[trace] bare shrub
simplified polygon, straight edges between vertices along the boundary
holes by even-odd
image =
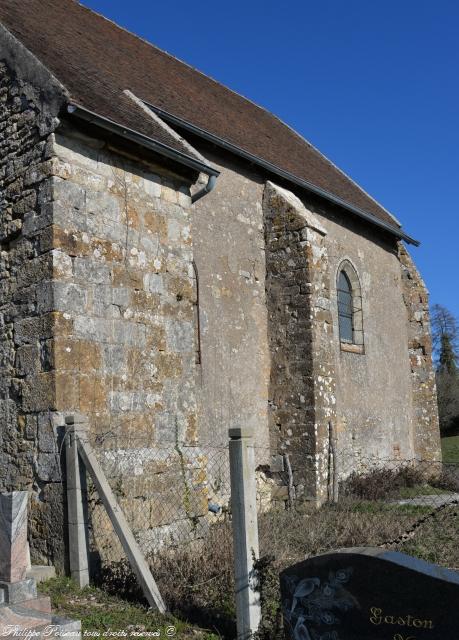
[[[385,468],[380,468],[374,469],[367,473],[362,474],[354,471],[340,486],[340,494],[363,500],[383,500],[396,496],[402,488],[412,488],[416,486],[426,484],[427,481],[426,474],[421,467],[408,464],[395,469]]]
[[[235,612],[233,573],[232,531],[229,522],[211,526],[206,539],[193,544],[163,551],[149,558],[150,565],[157,584],[169,610],[182,618],[205,626],[218,628],[219,632],[230,634],[234,632]]]
[[[427,481],[431,486],[448,491],[459,492],[459,470],[457,465],[447,464],[443,464],[440,473],[433,476]]]

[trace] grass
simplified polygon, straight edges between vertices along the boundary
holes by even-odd
[[[444,437],[441,440],[443,460],[446,464],[447,463],[459,464],[459,435],[456,436]]]
[[[420,496],[435,495],[439,495],[447,493],[452,493],[452,490],[448,489],[441,489],[437,487],[434,487],[428,484],[422,485],[416,485],[412,487],[404,487],[400,489],[398,493],[400,498],[405,499],[411,498],[415,498]]]
[[[167,638],[166,628],[174,626],[176,638],[203,640],[233,639],[235,635],[234,585],[232,575],[232,535],[230,523],[221,523],[213,526],[203,547],[183,547],[159,554],[150,559],[153,573],[169,609],[174,615],[162,616],[142,606],[126,567],[111,568],[113,573],[101,576],[103,588],[89,587],[80,592],[70,579],[57,578],[40,585],[40,590],[50,595],[56,613],[82,621],[83,632],[98,632],[101,638],[106,631],[126,631],[127,637],[145,639],[155,631]],[[436,510],[429,506],[402,505],[383,499],[363,499],[345,495],[338,504],[326,504],[319,509],[309,504],[298,505],[298,510],[275,510],[259,516],[260,550],[265,570],[258,574],[264,590],[264,630],[257,640],[276,640],[284,635],[273,632],[280,615],[279,571],[306,558],[343,547],[380,546],[399,551],[451,568],[459,568],[459,554],[457,542],[459,536],[458,505],[452,505]],[[418,495],[427,493],[425,484],[399,488]]]
[[[54,613],[74,619],[81,620],[83,633],[99,632],[101,636],[108,631],[125,631],[128,637],[144,640],[153,638],[152,632],[159,632],[159,637],[173,637],[182,639],[209,640],[217,640],[218,637],[208,630],[198,628],[179,620],[172,616],[159,614],[139,604],[133,603],[109,594],[102,589],[90,586],[81,591],[71,579],[63,577],[56,577],[38,585],[39,590],[42,594],[50,596]],[[173,627],[175,631],[171,636]]]
[[[459,553],[457,547],[457,541],[459,537],[459,528],[458,509],[458,505],[452,505],[440,510],[439,510],[417,528],[410,539],[394,547],[393,549],[451,569],[459,570]]]
[[[273,555],[276,559],[276,564],[280,569],[309,557],[340,548],[364,546],[380,546],[396,539],[410,529],[415,522],[432,511],[432,507],[424,506],[391,504],[385,501],[343,499],[336,505],[325,505],[320,509],[313,509],[303,514],[292,511],[269,512],[260,518],[260,547],[263,555]],[[455,544],[449,547],[449,554],[456,554]]]
[[[414,498],[420,495],[436,495],[459,489],[457,469],[429,465],[422,467],[409,466],[392,470],[379,468],[363,476],[353,474],[340,487],[340,501],[336,504],[326,504],[319,508],[308,502],[295,504],[293,509],[275,509],[259,516],[260,564],[258,571],[264,619],[262,632],[257,640],[276,640],[284,636],[276,631],[280,617],[279,572],[286,567],[312,556],[347,547],[373,546],[396,550],[451,568],[459,568],[459,554],[457,542],[459,536],[458,505],[450,505],[437,509],[427,505],[398,504],[399,498]],[[82,621],[83,633],[97,632],[102,637],[105,632],[125,631],[128,637],[146,639],[156,633],[167,638],[167,628],[174,627],[176,638],[204,640],[231,639],[235,638],[235,602],[234,595],[232,533],[230,522],[222,522],[211,527],[204,541],[163,550],[148,559],[160,591],[172,615],[162,616],[142,606],[142,595],[126,561],[114,562],[103,568],[98,579],[99,588],[91,587],[79,592],[72,581],[61,577],[50,581],[40,588],[50,595],[56,613]],[[458,437],[452,439],[459,448]]]

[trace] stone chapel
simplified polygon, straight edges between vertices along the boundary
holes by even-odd
[[[0,491],[31,490],[31,554],[58,563],[62,545],[62,479],[59,462],[59,430],[71,412],[86,415],[93,435],[114,434],[117,451],[136,450],[139,463],[131,499],[148,478],[148,446],[226,445],[229,427],[252,427],[261,465],[275,472],[289,463],[297,497],[321,501],[326,495],[330,441],[334,438],[336,455],[355,459],[440,460],[439,434],[429,321],[428,292],[406,247],[418,243],[404,231],[399,221],[301,136],[265,109],[73,0],[2,0],[0,7],[0,329]]]

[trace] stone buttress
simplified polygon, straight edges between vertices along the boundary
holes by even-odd
[[[291,467],[296,497],[324,501],[327,491],[330,424],[335,419],[334,370],[332,349],[333,341],[333,328],[330,306],[328,257],[325,242],[326,232],[314,215],[290,192],[268,182],[265,188],[263,204],[265,221],[267,280],[266,280],[271,360],[270,427],[272,451],[277,453],[278,465],[286,465],[286,455]]]

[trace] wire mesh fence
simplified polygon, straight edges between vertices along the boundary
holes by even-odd
[[[273,555],[279,569],[311,556],[343,547],[380,546],[404,552],[452,568],[459,568],[459,552],[456,543],[459,532],[458,507],[459,495],[459,466],[439,462],[412,460],[393,460],[347,456],[340,459],[338,491],[333,501],[326,502],[319,507],[306,501],[295,502],[290,509],[272,509],[259,516],[260,543],[261,555]]]
[[[335,463],[335,491],[319,506],[311,490],[297,499],[295,489],[296,470],[291,468],[286,457],[282,466],[275,471],[269,464],[272,456],[267,448],[256,447],[256,479],[260,556],[268,557],[276,572],[308,557],[343,547],[380,546],[404,552],[459,571],[459,553],[456,542],[459,534],[459,469],[457,465],[428,461],[373,458],[342,454]],[[149,561],[163,597],[170,608],[192,619],[199,615],[199,622],[219,619],[219,629],[234,623],[233,553],[230,496],[230,471],[228,447],[174,442],[157,444],[141,437],[121,446],[115,435],[91,436],[91,444],[136,538]],[[96,491],[89,488],[89,516],[92,553],[99,563],[101,579],[115,590],[131,591],[135,583]]]

